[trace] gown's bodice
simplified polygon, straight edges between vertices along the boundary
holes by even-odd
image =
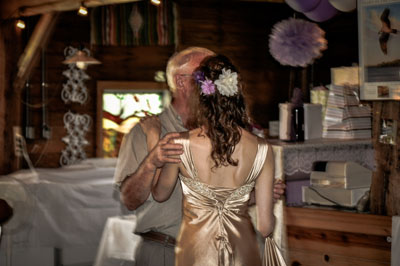
[[[177,239],[178,243],[176,249],[176,265],[262,265],[257,244],[255,231],[247,211],[250,194],[254,187],[255,181],[263,167],[268,147],[264,141],[258,144],[258,148],[252,168],[244,182],[240,187],[234,188],[215,187],[204,183],[198,178],[189,144],[189,138],[183,138],[178,140],[183,146],[184,152],[180,157],[189,177],[179,174],[183,193],[183,218],[180,232]]]

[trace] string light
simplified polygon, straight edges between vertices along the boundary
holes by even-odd
[[[82,2],[78,10],[78,15],[85,16],[88,14],[88,10],[84,4],[83,2]]]
[[[161,0],[151,0],[151,3],[158,6],[159,5],[161,4]]]
[[[18,19],[16,23],[16,26],[21,29],[25,29],[26,25],[25,27],[25,22],[23,20],[19,19]]]

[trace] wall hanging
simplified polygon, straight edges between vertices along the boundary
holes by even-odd
[[[129,3],[118,5],[111,5],[93,8],[91,15],[91,44],[96,45],[113,45],[118,46],[149,45],[171,45],[175,44],[175,22],[174,5],[172,1],[163,1],[163,4],[158,6],[153,5],[148,1],[141,1],[139,2]]]
[[[68,69],[62,73],[66,78],[67,76],[67,81],[63,84],[63,88],[61,93],[61,97],[64,103],[75,102],[82,104],[86,102],[88,95],[87,88],[85,84],[85,80],[87,80],[91,77],[88,76],[83,68],[79,68],[75,63],[68,63]],[[64,49],[64,54],[66,59],[63,63],[72,57],[75,56],[79,49],[69,46]],[[89,54],[91,53],[86,49]]]
[[[61,73],[68,79],[63,85],[61,96],[64,103],[79,103],[82,105],[86,103],[88,97],[88,93],[85,81],[90,78],[85,71],[86,66],[85,64],[98,61],[90,57],[90,51],[84,47],[79,49],[69,46],[64,49],[64,54],[66,59],[63,63],[68,65],[68,69]],[[74,164],[86,158],[86,154],[83,148],[90,143],[85,138],[85,134],[89,131],[92,119],[88,114],[75,114],[70,111],[64,114],[64,126],[67,130],[67,136],[63,137],[62,140],[67,145],[63,151],[62,149],[60,160],[60,165],[64,166],[67,165]],[[88,59],[88,61],[84,61],[70,60],[78,57],[77,54],[79,58]],[[83,57],[77,53],[86,53]],[[78,62],[84,63],[78,66]]]
[[[74,164],[86,158],[86,154],[83,148],[90,143],[85,139],[85,134],[89,131],[92,120],[90,116],[86,114],[82,115],[78,114],[75,114],[69,111],[64,115],[64,125],[67,130],[68,135],[62,138],[62,140],[67,146],[62,152],[60,159],[60,163],[62,166]]]

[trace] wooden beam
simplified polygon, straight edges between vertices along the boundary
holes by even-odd
[[[3,151],[5,150],[5,140],[6,118],[6,103],[5,98],[6,92],[6,79],[7,75],[6,70],[6,49],[3,36],[4,36],[4,32],[1,26],[0,29],[0,84],[0,174],[4,174],[4,167],[5,155]]]
[[[58,13],[53,12],[42,15],[35,28],[25,49],[18,62],[18,71],[13,84],[14,89],[18,90],[22,89],[31,71],[40,58],[41,49],[46,47],[48,41],[55,27],[56,22],[58,17]]]
[[[18,1],[14,1],[14,3],[7,3],[10,1],[4,1],[0,2],[0,10],[5,10],[0,13],[0,18],[5,19],[20,17],[32,16],[45,13],[58,11],[59,12],[64,11],[77,10],[83,1],[86,7],[93,7],[116,4],[121,4],[130,2],[143,1],[141,0],[76,0],[58,0],[54,1],[48,0],[38,0],[34,1],[26,0],[22,0]]]

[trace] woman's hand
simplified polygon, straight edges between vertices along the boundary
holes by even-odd
[[[273,193],[273,199],[275,203],[279,200],[281,199],[281,198],[285,193],[286,186],[283,182],[282,180],[278,179],[279,180],[275,180],[274,184]]]
[[[180,163],[181,161],[179,157],[183,152],[183,146],[180,144],[174,143],[173,139],[181,137],[179,133],[169,133],[159,140],[157,144],[152,150],[149,155],[149,159],[151,164],[152,164],[157,168],[163,167],[167,163]]]

